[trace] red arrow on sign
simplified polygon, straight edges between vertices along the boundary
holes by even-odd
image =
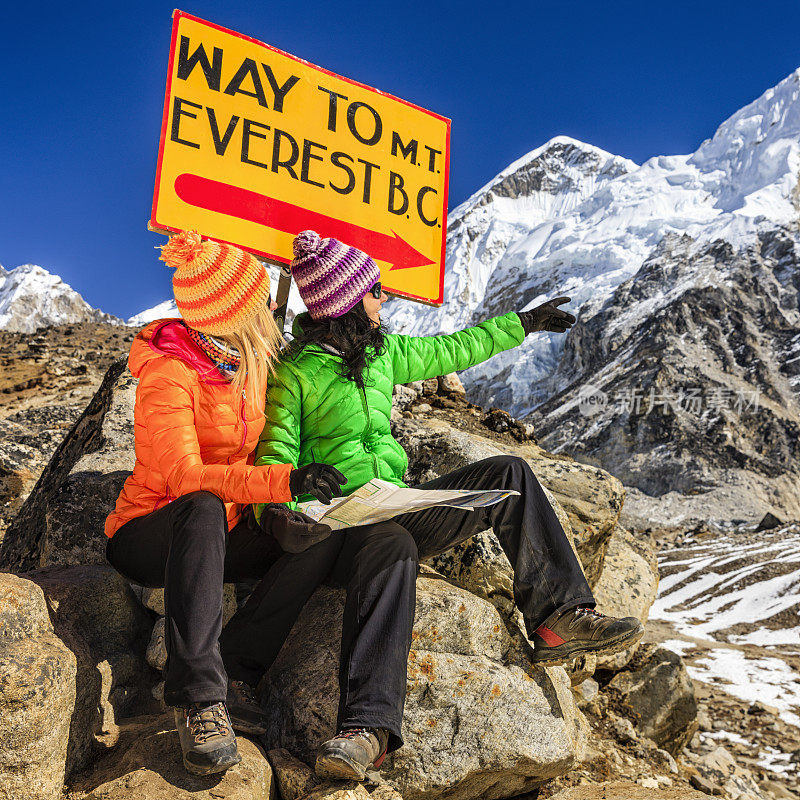
[[[356,225],[245,189],[185,172],[175,179],[175,191],[179,198],[188,204],[211,211],[232,216],[259,224],[294,235],[305,229],[314,229],[324,237],[334,237],[352,246],[358,247],[375,259],[392,264],[391,269],[404,269],[423,266],[434,262],[411,246],[392,230],[392,236]]]

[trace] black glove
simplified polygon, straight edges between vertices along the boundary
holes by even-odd
[[[528,311],[517,312],[526,335],[536,331],[546,331],[563,333],[576,322],[576,317],[566,311],[556,307],[570,301],[571,297],[559,297],[542,304]]]
[[[299,553],[327,538],[332,532],[330,526],[316,521],[301,512],[295,511],[282,504],[270,503],[264,507],[259,523],[261,531],[272,536],[278,543],[283,551],[289,553]]]
[[[304,494],[309,494],[328,506],[334,496],[342,496],[340,486],[347,483],[346,477],[336,469],[326,464],[320,463],[313,463],[291,471],[289,478],[289,486],[293,499]]]

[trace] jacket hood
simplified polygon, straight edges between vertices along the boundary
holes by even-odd
[[[155,359],[161,357],[178,358],[196,370],[202,381],[211,384],[227,384],[228,380],[221,375],[213,361],[209,357],[189,336],[185,323],[180,319],[166,319],[154,321],[147,326],[134,338],[128,360],[128,367],[133,376],[138,378],[144,366]]]

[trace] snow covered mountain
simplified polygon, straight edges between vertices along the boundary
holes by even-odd
[[[701,246],[720,238],[738,249],[754,242],[758,232],[796,223],[800,206],[800,69],[724,122],[693,154],[655,157],[639,165],[568,137],[558,136],[515,162],[450,214],[444,307],[426,310],[402,301],[391,301],[385,315],[396,331],[423,334],[454,330],[498,313],[525,309],[560,294],[573,297],[569,308],[575,313],[591,299],[595,308],[623,282],[635,274],[666,234],[687,234]],[[519,416],[530,412],[555,389],[547,380],[559,363],[566,336],[539,334],[519,347],[461,375],[475,402],[499,402]]]
[[[397,300],[386,306],[386,317],[396,331],[424,334],[453,330],[506,311],[526,309],[555,296],[568,294],[579,321],[567,335],[538,333],[519,346],[461,374],[470,399],[483,405],[496,405],[533,421],[541,444],[555,452],[564,452],[610,470],[631,488],[626,508],[644,525],[649,520],[682,525],[691,519],[749,522],[770,509],[783,518],[800,518],[800,145],[800,69],[729,118],[693,154],[653,157],[640,166],[567,137],[556,137],[513,164],[453,212],[449,226],[445,307],[425,310]]]
[[[0,266],[0,329],[31,333],[42,327],[71,323],[92,322],[121,323],[117,318],[93,308],[84,301],[82,297],[59,277],[38,266],[26,264],[9,271]]]
[[[155,320],[173,317],[181,317],[180,313],[177,309],[174,299],[168,299],[147,310],[143,311],[127,320],[126,325],[134,327],[141,327]]]

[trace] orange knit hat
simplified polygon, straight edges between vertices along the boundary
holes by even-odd
[[[234,246],[211,241],[203,241],[197,231],[182,231],[172,237],[161,249],[160,259],[175,270],[172,283],[177,307],[187,324],[198,331],[213,335],[225,335],[236,331],[269,303],[270,279],[265,267],[253,256]]]

